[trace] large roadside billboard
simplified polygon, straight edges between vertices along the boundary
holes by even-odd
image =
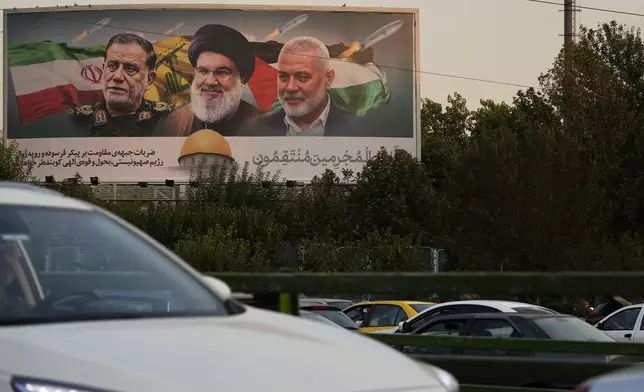
[[[419,108],[417,10],[261,7],[190,9],[163,6],[163,10],[149,6],[97,9],[5,11],[5,120],[7,141],[17,140],[34,163],[34,174],[41,179],[52,174],[57,180],[79,173],[86,179],[97,176],[101,182],[188,181],[192,167],[206,161],[249,163],[251,171],[258,167],[287,179],[306,182],[326,169],[358,171],[380,147],[405,149],[415,156],[419,156]]]

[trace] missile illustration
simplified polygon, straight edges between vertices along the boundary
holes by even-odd
[[[397,20],[386,25],[380,28],[371,34],[366,38],[360,42],[356,41],[352,42],[348,49],[343,52],[338,58],[349,58],[355,53],[359,51],[364,50],[372,46],[378,42],[394,34],[401,28],[403,24],[403,20]]]
[[[88,36],[103,28],[111,22],[111,18],[107,17],[102,19],[94,25],[91,29],[87,30],[84,30],[75,37],[72,42],[74,43],[78,43],[79,42]]]
[[[90,35],[101,29],[107,25],[111,22],[111,18],[107,17],[102,19],[96,24],[96,25],[89,30],[88,35]]]
[[[264,41],[274,40],[276,37],[289,31],[300,25],[306,21],[309,15],[303,14],[291,20],[285,24],[280,28],[276,28],[264,38]]]
[[[163,34],[168,35],[169,35],[174,33],[178,31],[180,28],[184,26],[184,22],[180,22],[174,26],[170,28]]]

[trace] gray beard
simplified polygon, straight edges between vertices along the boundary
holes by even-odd
[[[204,98],[200,96],[200,90],[193,85],[191,91],[191,104],[193,112],[198,119],[207,123],[215,123],[234,114],[238,108],[243,94],[243,85],[240,80],[237,85],[232,90],[224,92],[220,99],[214,100]]]

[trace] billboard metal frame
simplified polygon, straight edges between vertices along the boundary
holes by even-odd
[[[420,75],[420,51],[419,8],[355,7],[319,6],[259,5],[204,4],[122,4],[120,5],[83,5],[28,8],[20,8],[2,9],[3,27],[3,44],[6,51],[8,45],[7,32],[7,15],[14,14],[70,12],[93,12],[126,10],[141,11],[159,10],[163,11],[184,10],[199,10],[258,11],[268,12],[273,11],[302,11],[325,12],[367,13],[394,14],[413,14],[414,48],[413,68],[409,71],[414,73],[414,111],[413,115],[414,131],[413,136],[416,142],[416,159],[421,160],[421,125],[420,118],[421,108]],[[4,55],[2,78],[3,84],[2,103],[8,98],[8,82],[9,75],[8,58]],[[7,129],[8,121],[8,105],[5,103],[3,110],[3,143],[7,146],[9,142]],[[110,184],[132,184],[132,181],[111,181]]]

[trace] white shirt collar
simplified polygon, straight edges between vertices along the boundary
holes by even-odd
[[[286,127],[286,132],[287,136],[324,136],[324,132],[331,106],[331,98],[327,93],[327,103],[325,108],[318,118],[312,123],[307,131],[302,130],[291,118],[287,115],[284,120]]]

